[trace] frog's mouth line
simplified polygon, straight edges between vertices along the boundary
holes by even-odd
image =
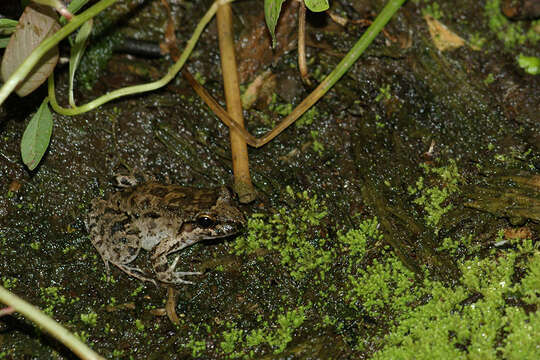
[[[213,229],[204,229],[197,226],[196,227],[196,223],[188,223],[184,223],[179,232],[180,233],[190,234],[193,236],[200,236],[199,239],[205,240],[227,238],[225,237],[233,236],[241,232],[242,227],[228,224],[222,225],[217,231]],[[200,233],[208,231],[207,234]]]
[[[240,230],[236,230],[238,231],[227,233],[228,234],[216,235],[210,235],[207,237],[202,238],[205,240],[214,239],[220,239],[229,237],[234,236],[240,233]]]

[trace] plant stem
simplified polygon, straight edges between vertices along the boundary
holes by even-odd
[[[278,135],[295,121],[307,110],[319,100],[344,74],[355,62],[383,28],[394,14],[395,14],[406,0],[390,0],[375,20],[353,47],[330,74],[319,84],[315,90],[311,93],[286,117],[276,127],[261,138],[256,138],[252,135],[241,125],[236,122],[211,96],[204,88],[193,79],[186,76],[196,91],[199,95],[204,94],[201,98],[209,105],[217,116],[228,126],[235,129],[249,145],[258,148],[266,144]]]
[[[105,359],[96,353],[65,328],[39,310],[38,308],[34,306],[0,286],[0,302],[8,305],[37,324],[66,346],[81,359],[96,360],[103,360]]]
[[[187,43],[184,51],[177,62],[170,68],[165,76],[158,80],[153,82],[123,88],[113,91],[94,100],[86,104],[73,109],[63,108],[57,103],[54,93],[54,80],[51,75],[49,78],[49,96],[51,105],[56,112],[65,115],[77,115],[92,110],[105,103],[117,98],[129,95],[155,90],[165,85],[173,79],[185,63],[193,50],[203,30],[213,17],[217,10],[218,5],[215,1],[205,14],[198,24],[192,36]],[[229,0],[220,0],[222,1],[229,2]]]
[[[230,3],[223,3],[219,5],[217,12],[217,21],[221,61],[224,84],[225,95],[227,107],[227,111],[237,124],[242,127],[244,122],[240,93],[238,76],[235,55],[232,24],[232,13]],[[234,178],[234,188],[239,196],[240,202],[246,203],[255,199],[255,192],[250,177],[248,156],[246,143],[241,134],[234,130],[234,128],[230,128],[230,136]]]
[[[307,67],[305,45],[305,28],[306,8],[304,0],[299,0],[300,4],[298,14],[298,64],[301,77],[304,83],[311,86],[311,83],[309,79],[309,75]]]
[[[28,57],[6,81],[0,90],[0,105],[2,104],[12,91],[16,88],[19,83],[25,79],[28,74],[34,67],[42,57],[46,54],[48,50],[55,46],[63,39],[73,32],[85,22],[116,2],[118,0],[102,0],[90,8],[79,15],[73,17],[71,21],[50,37],[44,40]]]
[[[371,25],[331,73],[319,84],[315,90],[311,93],[279,124],[269,133],[258,139],[258,147],[263,145],[270,141],[274,138],[295,121],[307,110],[319,100],[345,73],[358,59],[368,46],[387,23],[394,14],[402,5],[407,0],[390,0],[382,10]]]

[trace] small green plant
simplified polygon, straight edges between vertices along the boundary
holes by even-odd
[[[319,112],[316,106],[313,106],[307,111],[295,122],[295,126],[298,128],[311,125],[315,119],[320,116]]]
[[[135,322],[135,326],[137,330],[137,331],[141,332],[145,330],[145,326],[143,322],[139,319],[136,319]]]
[[[472,47],[474,49],[481,49],[484,45],[486,41],[487,40],[478,33],[473,33],[469,39],[469,43]]]
[[[82,314],[80,315],[81,321],[87,325],[92,327],[96,326],[98,317],[97,313],[93,312],[86,314]]]
[[[41,293],[41,297],[45,304],[45,308],[42,311],[50,316],[53,315],[53,311],[56,306],[61,305],[65,305],[67,302],[65,296],[60,294],[61,288],[53,286],[49,287],[40,289]]]
[[[376,97],[374,101],[379,102],[384,99],[384,100],[388,100],[391,98],[390,85],[388,84],[383,87],[379,88],[379,93]]]
[[[19,279],[15,278],[2,277],[2,286],[7,289],[10,289],[15,287],[18,280]]]
[[[495,78],[493,74],[491,73],[489,73],[483,81],[485,85],[488,85],[494,82],[495,80]],[[488,145],[494,146],[491,143]],[[488,149],[491,150],[493,149]]]
[[[277,314],[277,318],[270,323],[267,321],[263,321],[260,328],[252,329],[249,333],[239,328],[233,323],[227,323],[228,330],[222,332],[221,335],[223,339],[220,343],[220,348],[223,354],[227,355],[227,358],[255,358],[253,349],[258,346],[265,345],[269,346],[274,354],[278,354],[283,353],[289,343],[292,341],[294,332],[303,324],[306,318],[306,312],[311,306],[306,305],[285,312],[281,314]]]
[[[82,342],[86,343],[88,340],[89,335],[86,331],[82,331],[80,332],[75,332],[75,336],[77,336]]]
[[[522,54],[519,54],[517,61],[518,61],[519,66],[525,70],[525,72],[526,72],[532,75],[539,75],[540,73],[540,59],[539,57],[531,56],[526,56]]]
[[[139,295],[141,291],[146,287],[144,286],[146,285],[142,284],[140,285],[134,290],[133,291],[131,294],[131,296],[135,296]]]
[[[286,116],[290,114],[294,106],[290,103],[278,103],[276,93],[272,94],[272,100],[270,104],[269,105],[269,109],[273,112],[277,114],[282,116]]]
[[[438,3],[436,2],[435,2],[431,4],[427,4],[423,9],[422,7],[422,15],[430,15],[435,19],[440,20],[443,16],[444,15],[440,8]]]
[[[312,149],[320,156],[322,156],[322,154],[325,148],[324,146],[318,139],[319,134],[318,131],[314,130],[313,129],[310,133],[312,138]]]

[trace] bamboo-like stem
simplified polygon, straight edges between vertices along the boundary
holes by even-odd
[[[217,21],[220,51],[222,69],[227,110],[231,118],[242,128],[244,123],[236,61],[235,56],[234,43],[232,29],[232,11],[229,3],[222,3],[218,6],[217,13]],[[246,203],[252,201],[255,197],[255,192],[250,177],[248,155],[246,142],[241,134],[231,127],[230,132],[231,149],[234,178],[234,187],[239,196],[240,201]]]
[[[65,328],[39,310],[38,308],[34,306],[0,286],[0,302],[1,302],[10,306],[23,315],[37,324],[61,342],[80,358],[86,360],[104,360],[104,358],[97,354],[79,339]]]
[[[243,136],[244,140],[250,145],[257,148],[263,146],[277,136],[301,116],[306,111],[331,89],[335,84],[355,62],[397,11],[403,4],[406,0],[390,0],[366,31],[347,54],[330,74],[286,117],[272,130],[260,138],[256,138],[253,136],[232,118],[226,112],[196,80],[188,78],[195,90],[207,104],[226,125],[234,129]]]
[[[300,4],[298,12],[298,62],[299,70],[302,79],[305,84],[311,85],[311,81],[309,79],[309,75],[307,67],[306,57],[305,34],[305,28],[306,8],[304,0],[299,0]]]

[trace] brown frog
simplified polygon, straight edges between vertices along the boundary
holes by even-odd
[[[154,182],[139,184],[133,179],[123,176],[117,178],[119,185],[127,188],[110,195],[106,200],[97,199],[93,201],[85,223],[93,244],[103,259],[108,272],[110,262],[126,273],[141,280],[155,282],[147,274],[138,268],[130,265],[137,257],[142,249],[150,252],[150,261],[158,281],[165,283],[178,284],[191,282],[183,279],[182,276],[202,274],[198,272],[175,272],[179,256],[169,265],[167,256],[202,240],[226,237],[237,233],[245,224],[245,217],[234,205],[233,195],[229,189],[225,187],[210,189],[197,188],[174,185],[166,185]]]

